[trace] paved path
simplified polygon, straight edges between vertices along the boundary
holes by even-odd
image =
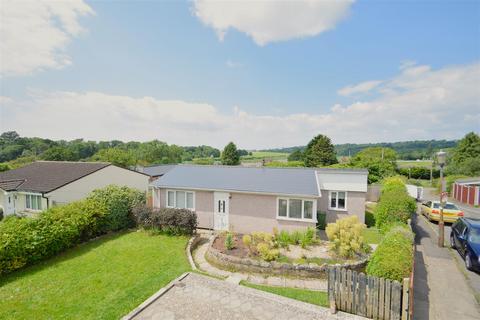
[[[465,266],[464,260],[456,250],[452,249],[451,252],[456,261],[458,266],[465,276],[470,287],[474,290],[477,297],[477,300],[480,304],[480,273],[467,270]],[[465,217],[472,218],[480,218],[480,208],[477,208],[463,204],[451,199],[448,200],[455,203],[460,209],[464,211]],[[434,193],[436,189],[426,188],[424,192],[425,198],[427,200],[438,200],[438,195]],[[449,245],[449,238],[451,231],[451,224],[446,223],[445,226],[445,246],[448,247]],[[434,222],[428,222],[427,225],[430,226],[434,234],[432,236],[438,239],[438,223]]]
[[[173,285],[167,286],[167,290],[163,289],[163,294],[158,295],[148,306],[133,317],[133,319],[190,320],[206,319],[211,320],[239,319],[286,320],[294,319],[299,320],[329,320],[337,319],[352,320],[365,318],[341,312],[334,315],[330,313],[329,309],[249,288],[233,284],[205,276],[191,273]]]
[[[454,258],[451,254],[448,248],[439,248],[437,245],[437,236],[427,221],[420,215],[415,215],[412,222],[412,225],[416,234],[416,240],[417,248],[415,255],[414,304],[414,319],[430,319],[441,320],[458,319],[467,320],[480,319],[480,312],[472,291],[469,287],[462,272],[459,269]]]
[[[205,254],[208,247],[208,242],[204,242],[198,246],[198,247],[194,252],[193,258],[200,270],[212,275],[224,277],[228,278],[227,281],[237,283],[241,280],[245,280],[251,283],[273,286],[300,288],[312,290],[316,290],[327,291],[328,286],[326,280],[298,279],[282,277],[272,276],[267,277],[258,275],[227,271],[216,268],[207,262],[205,258]]]

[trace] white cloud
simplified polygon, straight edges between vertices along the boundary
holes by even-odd
[[[326,0],[270,1],[266,0],[248,1],[228,1],[194,0],[194,13],[204,24],[213,28],[222,41],[228,29],[233,28],[250,36],[259,45],[264,45],[271,42],[314,36],[335,27],[337,23],[347,15],[354,0]]]
[[[50,68],[57,69],[71,64],[70,56],[66,55],[65,50],[72,37],[77,36],[84,31],[78,20],[81,15],[94,14],[93,10],[81,0],[57,1],[40,0],[28,1],[2,0],[0,15],[0,63],[0,75],[7,76],[27,75],[39,70]]]
[[[0,101],[0,131],[15,130],[25,136],[38,136],[59,139],[72,139],[80,137],[97,140],[103,139],[142,140],[158,139],[182,145],[206,144],[221,147],[229,141],[235,141],[241,148],[257,148],[287,146],[306,144],[314,135],[321,133],[329,135],[335,143],[393,141],[440,138],[450,139],[459,137],[469,131],[478,131],[480,127],[480,92],[477,87],[480,82],[480,62],[468,65],[447,67],[437,70],[425,67],[420,72],[412,71],[416,66],[403,70],[398,76],[383,81],[378,97],[367,101],[360,101],[344,106],[336,104],[328,112],[298,113],[282,116],[256,115],[235,107],[231,113],[225,114],[210,104],[175,100],[167,101],[149,97],[137,98],[94,92],[54,92],[30,91],[28,100],[20,100],[4,97]]]
[[[345,87],[339,90],[338,89],[338,94],[342,95],[343,96],[348,96],[353,94],[366,93],[379,86],[382,82],[383,81],[373,80],[372,81],[368,81],[360,83],[356,85],[350,86]]]

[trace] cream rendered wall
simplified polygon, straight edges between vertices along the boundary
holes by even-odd
[[[54,201],[57,204],[64,204],[84,198],[92,191],[95,189],[102,188],[111,184],[121,186],[125,186],[137,189],[146,192],[148,188],[148,184],[149,176],[142,174],[133,171],[110,165],[93,173],[51,192],[45,195],[50,199],[50,205],[51,207]]]
[[[321,198],[318,199],[317,204],[317,210],[324,212],[326,212],[326,223],[334,222],[338,219],[345,217],[352,214],[357,215],[360,221],[363,222],[365,221],[365,206],[366,192],[347,191],[347,211],[336,210],[332,210],[328,208],[329,204],[329,190],[321,190]]]

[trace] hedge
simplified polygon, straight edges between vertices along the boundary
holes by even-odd
[[[366,269],[367,274],[378,277],[386,278],[399,281],[406,277],[409,277],[412,269],[413,259],[413,233],[408,228],[397,226],[389,231],[385,236],[372,255]]]
[[[137,225],[147,229],[151,229],[169,234],[180,235],[192,235],[195,231],[197,227],[197,216],[195,212],[187,209],[166,208],[158,209],[151,209],[150,207],[143,205],[139,205],[133,209],[133,214],[137,223]]]
[[[144,200],[144,194],[129,188],[110,186],[104,189],[94,191],[87,199],[71,203],[64,206],[55,207],[43,212],[36,218],[20,218],[14,217],[6,219],[0,224],[0,274],[5,274],[57,254],[79,243],[111,231],[115,231],[133,224],[130,216],[132,206]]]
[[[405,185],[401,179],[397,177],[393,177],[385,180],[382,189],[379,201],[374,211],[375,223],[380,230],[384,232],[388,230],[391,226],[399,223],[402,224],[406,224],[412,213],[416,211],[416,203],[414,199],[408,195]]]
[[[399,168],[398,170],[399,174],[403,175],[404,176],[409,177],[412,179],[418,179],[429,180],[430,178],[430,173],[432,173],[432,177],[437,179],[440,175],[440,170],[435,168],[431,171],[431,169],[426,167],[411,167],[409,168]]]

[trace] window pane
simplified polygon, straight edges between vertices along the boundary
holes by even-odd
[[[187,194],[187,207],[188,209],[192,209],[194,208],[193,203],[193,193],[189,192]]]
[[[331,192],[331,196],[330,205],[331,208],[336,208],[337,206],[337,201],[336,196],[337,198],[337,193],[335,192]]]
[[[313,213],[313,202],[311,201],[304,201],[304,218],[307,219],[312,219]]]
[[[38,210],[42,210],[42,202],[41,198],[42,200],[41,196],[37,196],[37,202]]]
[[[168,200],[167,206],[172,207],[174,206],[174,192],[172,191],[168,191],[167,202]]]
[[[338,208],[341,209],[345,209],[345,192],[339,192],[338,195]]]
[[[181,191],[176,191],[176,207],[179,208],[185,208],[186,206],[185,192]]]
[[[292,218],[296,218],[301,219],[302,217],[302,200],[296,199],[290,199],[289,202],[289,217]]]
[[[287,200],[285,199],[279,199],[278,208],[278,216],[285,217],[287,217]]]
[[[26,208],[29,209],[31,208],[30,195],[25,195],[26,199]],[[10,199],[9,197],[9,201],[10,203]]]
[[[31,196],[31,209],[35,210],[36,208],[37,210],[37,197],[35,196]]]

